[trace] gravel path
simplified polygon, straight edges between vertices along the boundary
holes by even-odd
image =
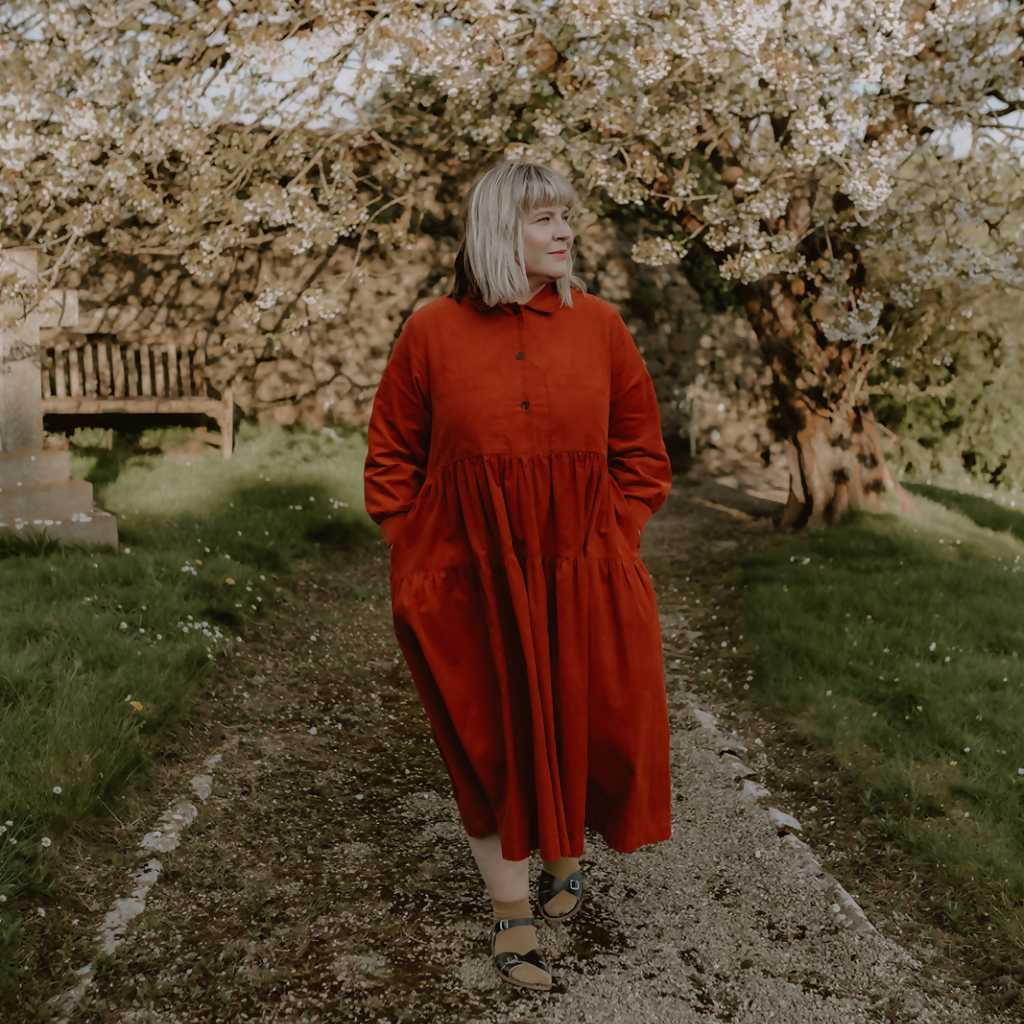
[[[718,480],[693,476],[679,481],[666,507],[650,524],[643,546],[661,601],[673,728],[674,839],[625,857],[593,839],[584,862],[588,905],[574,923],[539,928],[558,983],[550,995],[527,994],[497,983],[485,943],[489,906],[471,862],[444,774],[391,629],[384,548],[337,572],[311,567],[302,586],[225,668],[222,686],[198,728],[192,768],[169,773],[151,819],[140,824],[130,850],[167,807],[193,804],[199,813],[176,849],[159,853],[162,870],[117,952],[93,963],[92,983],[65,1003],[73,1018],[143,1024],[308,1021],[378,1024],[692,1022],[847,1024],[862,1021],[989,1021],[972,989],[940,977],[875,929],[796,838],[760,782],[768,760],[748,727],[734,731],[685,679],[698,662],[738,682],[746,670],[726,620],[684,586],[692,567],[721,575],[721,589],[730,588],[737,553],[769,533],[773,477]],[[152,847],[129,859],[100,904],[131,896],[133,874],[153,860]],[[69,957],[48,967],[70,991],[83,962]],[[81,925],[99,931],[102,912]]]

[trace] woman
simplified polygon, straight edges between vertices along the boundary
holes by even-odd
[[[590,295],[571,273],[575,193],[565,177],[539,165],[510,161],[485,173],[469,193],[453,291],[413,313],[395,345],[374,401],[365,474],[366,507],[391,547],[391,591],[396,632],[451,779],[458,809],[495,912],[490,945],[500,975],[517,986],[547,991],[553,980],[538,945],[529,899],[529,855],[538,848],[543,862],[538,889],[539,912],[548,921],[565,921],[581,909],[584,827],[594,828],[614,850],[626,852],[670,837],[669,734],[656,596],[638,552],[643,526],[666,498],[671,479],[652,381],[615,308]]]

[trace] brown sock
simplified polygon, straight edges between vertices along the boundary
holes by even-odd
[[[542,866],[543,870],[561,880],[565,880],[570,874],[579,869],[580,863],[579,858],[567,857],[563,857],[558,860],[550,862],[542,861]]]
[[[538,942],[535,927],[531,924],[512,927],[496,934],[494,953],[513,952],[523,955],[538,947]],[[525,898],[517,901],[504,902],[492,900],[494,921],[527,918],[532,920],[532,911],[529,899]],[[512,969],[510,973],[517,980],[531,984],[549,984],[552,978],[549,974],[530,964],[522,964]]]
[[[578,858],[564,857],[552,862],[542,861],[542,869],[557,878],[564,881],[570,874],[579,869],[580,863]],[[575,896],[567,890],[559,893],[548,902],[544,907],[545,912],[550,916],[555,917],[570,912],[576,905],[577,901]]]

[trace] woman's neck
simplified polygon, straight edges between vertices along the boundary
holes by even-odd
[[[534,282],[529,282],[529,296],[523,304],[527,304],[552,285],[553,281],[545,280],[538,284]]]

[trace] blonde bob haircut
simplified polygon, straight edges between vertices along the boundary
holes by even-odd
[[[569,180],[560,173],[538,164],[512,160],[491,169],[481,176],[471,188],[463,204],[465,235],[455,262],[455,280],[451,295],[458,300],[465,296],[482,301],[487,306],[525,302],[531,296],[525,265],[523,234],[525,214],[538,207],[563,205],[570,215],[578,204],[578,197]],[[572,254],[570,250],[567,273],[555,282],[563,306],[572,306],[572,291],[586,292],[585,284],[572,274]]]

